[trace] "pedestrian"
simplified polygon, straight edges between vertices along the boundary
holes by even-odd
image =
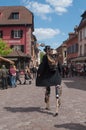
[[[9,71],[11,84],[11,87],[16,87],[17,86],[16,83],[16,66],[15,65],[11,65]]]
[[[22,84],[20,77],[20,73],[19,69],[16,69],[16,83],[18,80],[19,84]]]
[[[2,82],[2,89],[7,89],[8,87],[7,79],[8,77],[8,72],[5,65],[2,65],[1,72],[0,70]]]
[[[56,100],[56,111],[54,115],[55,116],[59,115],[58,114],[59,99],[59,95],[60,97],[59,92],[61,84],[61,66],[59,62],[59,56],[56,50],[50,48],[50,46],[45,46],[45,49],[44,50],[46,54],[44,55],[41,63],[39,66],[37,73],[36,84],[36,86],[43,87],[47,88],[46,89],[45,96],[46,109],[49,109],[50,105],[49,102],[50,98],[51,86],[55,86]],[[51,66],[49,62],[50,62],[50,60],[52,64]]]
[[[28,66],[26,66],[24,72],[24,83],[22,84],[26,84],[26,81],[29,80],[29,84],[31,84],[31,80],[32,78],[30,70]]]
[[[36,78],[37,70],[36,66],[34,65],[32,69],[33,76],[34,80]]]
[[[83,74],[85,79],[86,75],[86,64],[84,62],[83,67],[83,73],[85,74]]]

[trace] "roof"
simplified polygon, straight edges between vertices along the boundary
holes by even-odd
[[[84,57],[77,57],[72,59],[71,61],[85,61],[86,60],[86,56],[82,56]]]
[[[6,56],[7,57],[26,57],[30,58],[30,55],[28,55],[22,52],[23,51],[16,50],[14,51],[13,51]]]
[[[3,61],[11,63],[9,64],[14,64],[14,62],[13,61],[6,58],[0,56],[0,61]]]
[[[0,6],[0,25],[14,25],[12,24],[16,25],[25,24],[23,25],[27,24],[25,25],[29,24],[33,24],[33,13],[23,6]],[[19,13],[19,19],[12,19],[11,17],[12,13]]]
[[[79,30],[80,29],[84,27],[85,25],[86,27],[86,11],[84,11],[84,12],[81,16],[82,18],[79,25],[77,29]]]

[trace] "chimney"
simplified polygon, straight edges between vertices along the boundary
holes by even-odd
[[[69,32],[69,39],[73,38],[75,34],[76,33],[71,32],[70,34]]]
[[[77,24],[74,29],[76,35],[78,33],[77,28],[78,28]]]

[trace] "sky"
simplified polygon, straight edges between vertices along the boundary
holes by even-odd
[[[34,30],[33,34],[35,35],[37,39],[37,43],[41,44],[42,43],[46,44],[44,45],[49,45],[53,48],[56,48],[60,46],[63,42],[64,41],[68,38],[70,32],[74,32],[74,29],[76,25],[78,26],[80,22],[82,17],[81,16],[86,9],[86,0],[6,0],[0,0],[0,6],[24,6],[30,10],[34,15]]]

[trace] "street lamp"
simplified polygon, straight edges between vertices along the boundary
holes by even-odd
[[[40,44],[41,47],[45,47],[45,44],[43,43]]]

